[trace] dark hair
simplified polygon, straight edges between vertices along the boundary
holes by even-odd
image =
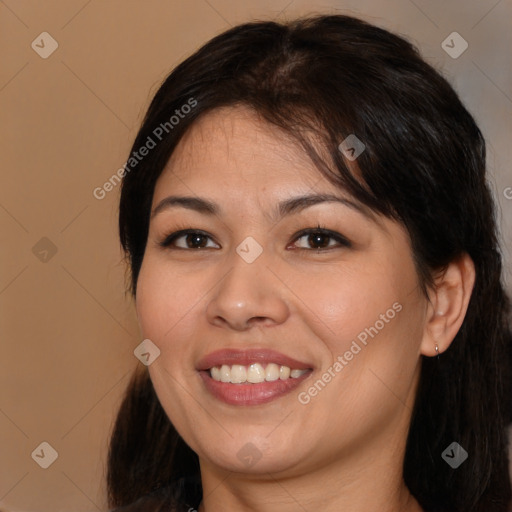
[[[424,291],[433,283],[434,273],[467,252],[476,268],[476,281],[464,322],[450,348],[438,358],[423,358],[419,385],[406,447],[404,474],[405,483],[424,509],[448,512],[507,512],[512,493],[508,468],[506,425],[511,420],[508,400],[510,389],[510,342],[507,320],[509,305],[501,283],[501,264],[493,202],[486,179],[485,146],[482,134],[448,82],[420,57],[416,49],[404,39],[358,19],[340,15],[307,17],[287,23],[256,22],[239,25],[217,36],[175,68],[154,96],[133,146],[131,154],[151,141],[157,143],[142,160],[129,159],[122,187],[119,217],[120,238],[131,268],[131,289],[134,295],[148,235],[149,218],[155,183],[181,138],[200,117],[222,106],[249,106],[265,120],[293,136],[323,174],[374,211],[404,224],[410,236],[413,254]],[[179,486],[176,482],[199,477],[197,454],[187,447],[168,419],[157,398],[147,372],[138,370],[129,386],[112,434],[108,465],[108,487],[111,506],[122,506],[158,489]],[[357,160],[360,176],[350,171],[338,145],[353,133],[367,146]],[[467,460],[455,471],[440,456],[454,440],[470,454]],[[185,492],[185,501],[196,506],[200,496]]]

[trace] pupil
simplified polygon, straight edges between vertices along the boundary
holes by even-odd
[[[314,248],[324,247],[328,245],[328,236],[320,233],[315,233],[317,234],[311,234],[309,237],[309,243],[316,247]]]
[[[204,236],[199,234],[189,234],[187,237],[187,246],[195,248],[202,247],[205,245],[204,242]]]

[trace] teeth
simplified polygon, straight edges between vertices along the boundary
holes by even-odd
[[[291,369],[287,366],[270,363],[264,367],[259,363],[254,363],[246,367],[242,365],[224,365],[210,368],[210,374],[213,379],[221,382],[239,384],[248,382],[254,384],[266,381],[270,382],[279,380],[286,380],[289,378],[298,378],[308,371],[305,369]]]
[[[221,380],[221,371],[219,367],[212,367],[210,371],[211,375],[214,380],[219,381]]]
[[[265,371],[259,363],[255,363],[250,365],[247,371],[247,381],[251,383],[262,383],[265,379]]]
[[[222,365],[220,369],[220,381],[223,382],[230,382],[231,376],[231,374],[230,367],[226,365]]]
[[[279,376],[280,368],[277,364],[273,363],[271,363],[266,366],[265,371],[265,380],[268,381],[275,381],[279,379]]]
[[[233,383],[241,383],[246,382],[247,378],[247,371],[245,367],[246,366],[238,365],[233,365],[231,368],[231,377],[230,381]]]

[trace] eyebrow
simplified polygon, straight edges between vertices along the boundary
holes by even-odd
[[[285,216],[299,212],[305,209],[318,204],[335,202],[340,203],[362,214],[369,219],[375,220],[369,209],[363,205],[333,194],[307,194],[288,199],[279,203],[277,209],[277,214],[273,216],[274,220],[278,220]],[[189,196],[168,196],[159,202],[153,210],[150,217],[153,218],[162,211],[175,207],[181,207],[209,215],[219,215],[221,211],[220,207],[215,203],[204,198]]]

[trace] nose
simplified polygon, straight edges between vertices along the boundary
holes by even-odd
[[[255,262],[247,263],[235,253],[232,259],[231,269],[214,289],[206,310],[208,321],[213,325],[229,328],[238,331],[245,331],[254,326],[267,326],[278,325],[286,321],[289,315],[289,308],[284,296],[285,291],[282,283],[266,265],[261,256]]]

